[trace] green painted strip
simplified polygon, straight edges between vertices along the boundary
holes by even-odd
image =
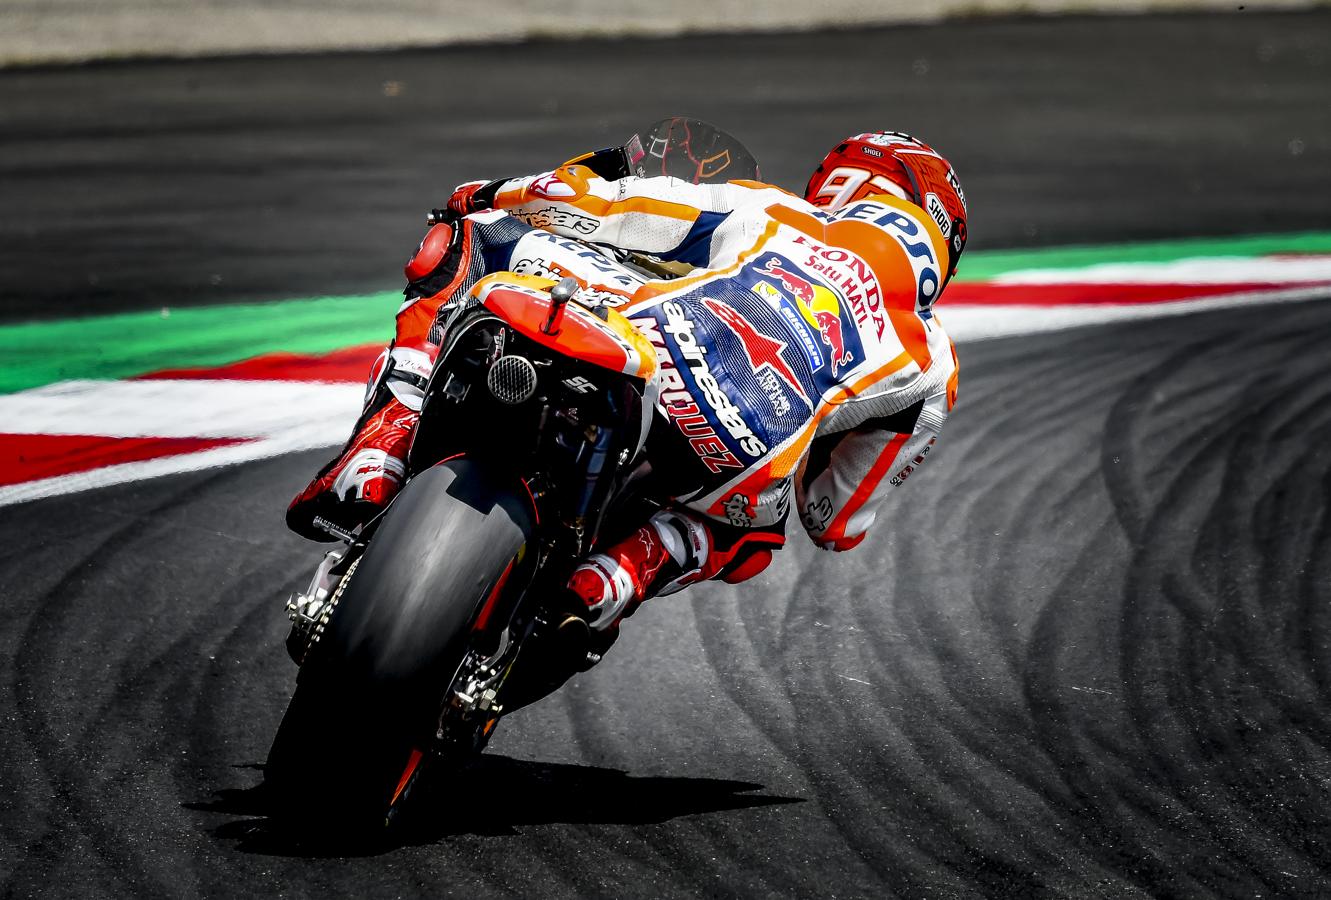
[[[1255,256],[1279,253],[1331,253],[1331,231],[1278,235],[1258,235],[1227,238],[1196,238],[1102,246],[1074,246],[1025,250],[979,251],[965,254],[958,268],[957,281],[985,281],[1009,272],[1030,269],[1070,269],[1104,263],[1130,263],[1165,262],[1192,257]]]
[[[0,394],[76,378],[122,379],[168,368],[218,366],[272,352],[318,354],[357,344],[386,343],[393,332],[393,315],[401,300],[397,290],[369,295],[299,299],[270,303],[176,309],[167,316],[155,311],[0,326]],[[1331,252],[1331,231],[1301,234],[1191,239],[1106,246],[1090,246],[1004,251],[973,251],[965,256],[958,273],[958,281],[981,281],[1021,269],[1070,269],[1107,262],[1163,262],[1195,256],[1249,256],[1287,252]]]
[[[96,317],[0,326],[0,393],[13,392],[67,379],[84,378],[121,379],[167,368],[222,365],[262,354],[280,351],[315,354],[364,343],[386,343],[393,333],[394,315],[402,299],[398,291],[362,296],[319,298],[279,302],[175,309],[165,316],[160,312],[138,312]]]

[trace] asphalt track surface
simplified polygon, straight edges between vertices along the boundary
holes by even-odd
[[[423,215],[461,180],[536,172],[590,148],[620,143],[647,121],[682,112],[716,122],[739,136],[765,164],[765,178],[800,191],[817,161],[844,135],[884,126],[917,133],[947,152],[973,201],[973,249],[1323,229],[1331,174],[1331,50],[1325,13],[1272,16],[1238,14],[1203,17],[988,21],[831,34],[569,44],[202,62],[168,62],[0,72],[0,318],[14,319],[233,301],[378,291],[389,286],[423,231]]]
[[[292,849],[266,832],[254,787],[295,672],[283,654],[283,603],[316,555],[281,528],[280,507],[323,457],[314,452],[0,509],[0,878],[5,896],[528,896],[1275,897],[1331,895],[1331,518],[1331,305],[1315,301],[980,343],[963,348],[961,401],[901,520],[849,555],[821,555],[797,537],[768,572],[744,587],[706,586],[643,607],[607,661],[544,703],[506,719],[481,770],[402,845],[353,855]],[[838,60],[808,84],[753,82],[746,102],[725,63],[672,43],[592,84],[583,47],[537,47],[561,110],[543,114],[541,86],[503,71],[526,63],[517,49],[73,69],[0,75],[0,94],[73,109],[51,147],[83,146],[82,163],[51,148],[48,173],[6,197],[3,290],[15,316],[68,296],[84,262],[29,278],[12,235],[75,235],[79,205],[98,211],[85,230],[108,292],[71,300],[69,310],[156,304],[171,290],[212,301],[190,278],[204,256],[255,292],[291,295],[362,277],[411,249],[418,189],[472,173],[532,168],[541,133],[562,150],[589,128],[609,136],[634,109],[572,103],[655,77],[662,58],[728,93],[726,102],[673,92],[670,104],[724,121],[761,149],[773,178],[793,184],[812,149],[887,112],[948,148],[970,181],[978,245],[1309,227],[1330,225],[1331,15],[993,23],[956,29],[716,42],[746,65],[794,46]],[[447,122],[403,116],[384,122],[382,81],[426,64],[474,74],[501,103],[441,85],[433,103],[464,111],[465,156]],[[897,40],[931,63],[925,79],[865,110],[866,85],[836,80]],[[200,93],[180,107],[210,126],[126,115],[155,81],[196,77]],[[186,191],[219,143],[247,150],[228,183],[282,189],[246,214],[244,192],[227,197],[224,174]],[[262,103],[332,79],[321,107],[293,120]],[[4,133],[6,179],[22,154],[36,171],[41,140]],[[183,209],[203,196],[228,205],[177,236]],[[934,88],[965,104],[963,113],[925,101]]]

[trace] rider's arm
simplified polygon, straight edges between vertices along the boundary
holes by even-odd
[[[929,457],[955,395],[955,381],[902,412],[878,422],[871,421],[858,428],[816,439],[803,477],[796,480],[796,498],[801,521],[813,541],[826,550],[848,550],[860,543],[875,520],[885,499],[911,477]]]
[[[741,250],[750,247],[772,220],[761,211],[774,202],[790,202],[795,198],[780,189],[753,182],[696,185],[670,177],[640,178],[632,177],[606,182],[586,167],[573,165],[535,176],[507,181],[494,187],[494,208],[506,210],[529,224],[564,236],[655,255],[663,259],[712,268],[730,263]]]

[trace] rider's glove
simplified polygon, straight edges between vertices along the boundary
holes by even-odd
[[[492,182],[476,181],[463,183],[456,187],[447,204],[448,208],[461,215],[466,215],[491,208],[499,188],[505,180],[501,179]]]

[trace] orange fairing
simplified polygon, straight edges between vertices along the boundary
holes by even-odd
[[[655,352],[650,342],[622,314],[607,308],[605,321],[573,299],[567,306],[554,334],[545,334],[543,327],[549,318],[552,301],[548,292],[555,282],[549,279],[504,272],[482,278],[472,290],[486,308],[498,315],[529,339],[571,357],[611,370],[650,381],[658,371]]]

